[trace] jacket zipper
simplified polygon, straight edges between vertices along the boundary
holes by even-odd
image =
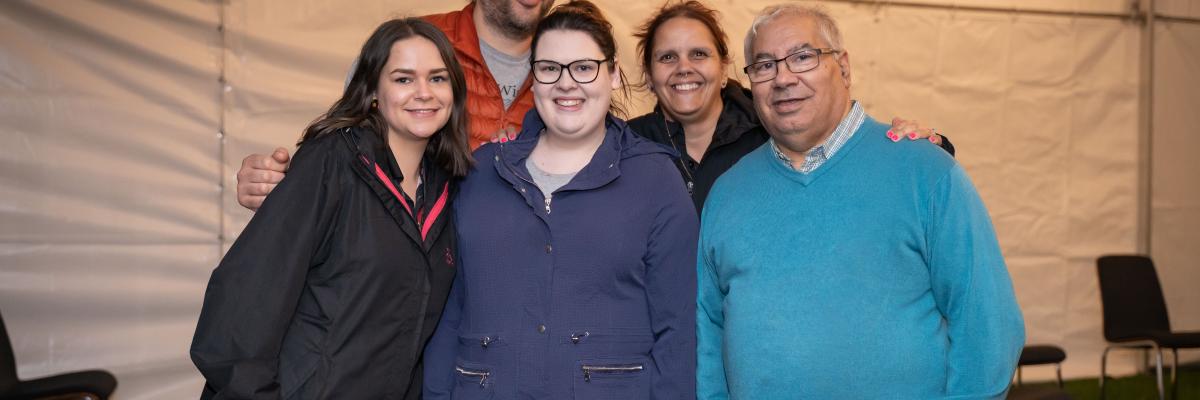
[[[416,241],[416,247],[424,262],[425,270],[423,276],[422,289],[425,296],[421,299],[416,328],[412,344],[412,357],[417,360],[421,359],[420,352],[423,351],[421,332],[423,332],[425,320],[425,315],[428,309],[429,297],[428,295],[431,291],[432,284],[430,274],[432,267],[431,262],[424,247],[424,238],[421,238]],[[372,162],[359,150],[359,146],[356,140],[348,136],[343,136],[349,140],[352,148],[364,163],[364,167]],[[408,217],[418,226],[415,215],[408,214]],[[346,135],[350,134],[350,128],[345,128]],[[404,202],[404,198],[398,198],[397,201]],[[373,174],[367,173],[368,177]]]
[[[509,170],[509,172],[518,178],[532,187],[538,187],[535,183],[523,177],[506,164],[504,164],[505,168]],[[551,213],[551,205],[552,193],[550,194],[544,194],[544,208],[547,215]],[[500,157],[498,152],[494,161],[503,163]]]
[[[466,369],[460,366],[456,366],[456,371],[460,374],[464,376],[475,378],[481,378],[479,383],[481,387],[486,386],[486,381],[490,375],[489,371],[472,370]]]
[[[631,364],[627,365],[585,365],[581,366],[584,376],[586,382],[590,382],[591,375],[594,373],[611,374],[631,373],[638,372],[643,370],[643,365],[639,364]]]

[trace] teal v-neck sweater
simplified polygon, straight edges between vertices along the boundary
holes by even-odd
[[[869,118],[837,154],[809,175],[793,171],[775,157],[769,143],[749,154],[719,179],[704,206],[698,262],[698,398],[703,399],[868,399],[1003,398],[1024,342],[1024,325],[988,213],[964,170],[947,153],[925,141],[889,142],[884,132],[887,127]]]

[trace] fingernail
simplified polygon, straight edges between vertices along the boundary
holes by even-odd
[[[939,142],[936,140],[936,136],[931,135],[928,139],[931,142],[936,144]]]
[[[888,138],[894,142],[896,142],[899,140],[899,136],[891,132],[888,132]]]
[[[500,143],[505,143],[509,140],[508,139],[507,137],[502,137],[498,140],[500,140]]]
[[[918,135],[917,134],[916,132],[913,132],[909,134],[908,137],[910,140],[916,140]]]

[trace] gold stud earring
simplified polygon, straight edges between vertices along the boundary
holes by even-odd
[[[376,108],[377,106],[377,99],[373,98],[371,104],[371,108]]]

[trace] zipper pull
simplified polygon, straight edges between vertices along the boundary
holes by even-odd
[[[547,215],[551,213],[551,203],[552,199],[551,195],[547,195],[544,200],[545,204],[545,211]]]
[[[583,370],[585,381],[586,382],[590,382],[591,370],[591,368],[584,367]]]
[[[582,339],[587,337],[590,333],[586,331],[583,331],[585,332],[572,334],[570,338],[573,344],[578,344]]]
[[[481,371],[469,370],[464,368],[460,366],[456,366],[456,371],[464,376],[469,377],[480,377],[480,386],[485,388],[487,380],[490,375],[490,371]]]

